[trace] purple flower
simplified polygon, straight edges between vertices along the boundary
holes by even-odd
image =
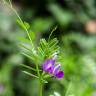
[[[55,64],[56,61],[52,59],[49,59],[45,61],[42,66],[43,71],[47,72],[56,77],[60,79],[61,78],[63,78],[64,74],[64,72],[60,70],[61,65],[59,63],[56,67]]]
[[[42,67],[43,67],[43,71],[50,73],[52,73],[54,68],[55,60],[54,60],[49,59],[45,61]]]

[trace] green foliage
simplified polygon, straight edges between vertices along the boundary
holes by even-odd
[[[24,22],[18,19],[17,18],[17,22],[24,30],[25,28],[25,30],[30,28],[30,25],[26,22],[24,20]]]
[[[55,91],[62,96],[65,96],[66,92],[68,96],[92,96],[96,91],[96,71],[95,73],[96,67],[96,36],[90,32],[86,32],[85,27],[86,23],[90,20],[94,20],[95,22],[96,14],[96,7],[95,0],[87,0],[89,1],[83,0],[38,0],[28,0],[30,1],[22,0],[18,1],[14,0],[12,0],[15,5],[16,3],[16,7],[22,18],[29,23],[23,22],[19,20],[17,20],[17,21],[21,28],[20,29],[17,25],[16,23],[15,25],[16,16],[13,16],[13,11],[8,8],[9,7],[3,5],[0,0],[0,88],[3,84],[5,91],[1,93],[0,92],[0,96],[12,96],[16,95],[21,96],[37,96],[38,84],[36,79],[23,73],[24,72],[26,73],[26,71],[37,76],[35,65],[37,61],[40,69],[43,61],[47,58],[51,58],[55,51],[59,54],[58,61],[57,59],[58,63],[60,61],[62,65],[62,70],[64,70],[65,76],[62,80],[54,80],[54,78],[53,77],[50,81],[48,78],[49,83],[44,88],[44,96],[50,96],[50,94],[55,95],[53,92]],[[49,33],[52,28],[53,25],[58,25],[58,26],[50,40],[47,40],[50,33]],[[22,47],[22,52],[20,53],[24,53],[28,58],[25,58],[25,56],[18,54],[17,45],[17,38],[19,39],[18,44],[19,42],[20,47]],[[26,33],[21,30],[22,29],[26,30],[27,28],[30,37],[33,42],[30,42],[30,41]],[[58,53],[59,48],[58,45],[58,40],[60,40],[59,45],[61,49]],[[52,39],[54,37],[58,37],[58,39],[57,41],[57,39],[56,38]],[[24,70],[22,73],[21,69]],[[36,86],[36,89],[33,87]],[[41,69],[40,72],[42,72]],[[25,10],[20,10],[23,9]],[[44,39],[39,39],[42,38]]]
[[[55,4],[51,4],[50,6],[49,4],[49,9],[58,22],[61,26],[67,26],[71,21],[72,23],[73,18],[73,14],[70,12],[63,10],[64,9],[59,6],[60,5]]]
[[[56,44],[58,44],[58,40],[55,38],[53,39],[48,42],[44,39],[41,39],[39,45],[38,49],[38,53],[41,58],[46,58],[44,59],[49,58],[53,58],[51,57],[55,54],[53,53],[58,53],[59,51],[59,46]]]
[[[53,24],[53,20],[49,17],[47,18],[37,18],[34,20],[33,21],[31,24],[31,27],[32,31],[37,32],[45,32],[46,30],[50,30],[49,29]]]
[[[54,53],[58,53],[59,51],[59,46],[56,44],[58,44],[58,40],[55,38],[51,40],[47,41],[44,39],[40,39],[40,42],[38,47],[34,49],[34,50],[33,52],[32,48],[30,44],[30,40],[29,42],[28,40],[21,37],[18,39],[20,40],[24,43],[21,43],[20,46],[24,49],[23,54],[29,58],[32,59],[33,62],[35,63],[37,60],[37,63],[41,64],[45,59],[52,58],[54,55]],[[34,44],[33,47],[35,47]]]

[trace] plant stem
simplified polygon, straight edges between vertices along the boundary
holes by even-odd
[[[39,83],[39,96],[43,96],[42,91],[43,93],[43,84],[40,78]]]
[[[39,88],[38,92],[39,90],[38,94],[39,92],[38,96],[42,96],[42,90],[43,88],[42,83],[43,85],[42,80],[42,76],[39,71],[39,67],[37,62],[36,64],[36,68],[39,79]]]

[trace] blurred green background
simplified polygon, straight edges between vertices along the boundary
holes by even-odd
[[[44,85],[44,96],[50,96],[55,92],[59,93],[51,96],[55,96],[67,96],[96,96],[96,0],[12,0],[14,7],[18,12],[23,20],[28,22],[31,26],[31,29],[34,33],[34,42],[36,42],[36,46],[38,43],[40,38],[45,38],[47,39],[51,31],[54,27],[54,26],[58,26],[57,30],[53,33],[52,37],[57,37],[59,41],[59,45],[61,48],[63,57],[62,60],[62,69],[63,69],[65,73],[65,77],[61,80],[49,80],[49,84]],[[18,65],[22,63],[32,66],[34,65],[31,61],[22,55],[21,56],[20,51],[17,45],[17,37],[22,35],[26,37],[26,32],[25,32],[20,28],[16,22],[17,18],[12,10],[5,5],[3,4],[2,0],[0,0],[0,96],[37,96],[38,90],[38,85],[37,80],[33,78],[28,76],[20,71],[23,69]]]

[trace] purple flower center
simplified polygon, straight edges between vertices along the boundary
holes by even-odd
[[[47,72],[60,79],[61,78],[63,78],[64,74],[64,72],[60,70],[61,65],[59,63],[56,67],[55,64],[55,60],[51,59],[49,59],[45,61],[42,66],[43,71]]]

